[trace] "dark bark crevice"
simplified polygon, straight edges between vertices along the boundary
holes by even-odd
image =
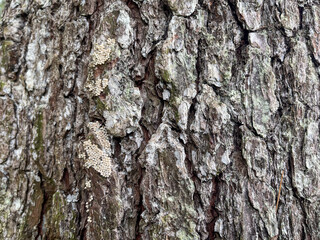
[[[207,230],[209,234],[209,236],[207,240],[215,240],[217,235],[214,228],[215,226],[216,220],[217,220],[219,215],[219,211],[216,208],[216,204],[218,200],[219,194],[219,184],[221,181],[221,174],[212,179],[212,181],[213,191],[211,192],[210,209],[212,220],[208,223],[207,224]]]
[[[140,224],[142,217],[143,216],[141,216],[144,210],[145,210],[143,202],[143,195],[141,192],[141,186],[143,178],[145,173],[145,169],[144,168],[140,166],[139,169],[139,174],[140,176],[136,188],[138,199],[139,197],[138,203],[136,206],[136,216],[135,235],[135,240],[141,240],[142,238],[142,236],[140,230]]]
[[[40,188],[42,189],[42,193],[44,197],[44,199],[41,206],[41,211],[38,225],[37,226],[37,236],[34,238],[37,239],[40,237],[42,238],[43,233],[42,228],[43,230],[43,223],[45,215],[45,206],[48,200],[48,196],[46,196],[46,192],[45,192],[43,180],[41,172],[39,170],[40,184]]]
[[[293,181],[295,172],[294,164],[294,159],[292,155],[292,150],[291,148],[289,152],[288,173],[289,173],[288,177],[290,181],[290,185],[291,185],[294,198],[296,199],[303,214],[302,213],[303,221],[303,228],[302,235],[303,239],[310,239],[310,236],[312,236],[312,228],[311,230],[307,222],[308,215],[307,214],[305,206],[308,204],[305,199],[302,198],[299,193]],[[280,200],[279,205],[280,207],[281,202]]]

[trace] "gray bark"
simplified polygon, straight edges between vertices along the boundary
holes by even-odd
[[[126,0],[72,0],[68,1],[48,0],[10,0],[4,6],[1,23],[0,117],[0,239],[181,239],[320,239],[320,146],[319,142],[320,54],[320,2],[315,0],[267,0],[263,1],[227,0]],[[276,205],[282,172],[284,172],[278,211]]]

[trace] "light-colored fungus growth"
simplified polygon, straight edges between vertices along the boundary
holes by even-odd
[[[92,167],[104,177],[108,177],[111,173],[111,168],[110,147],[110,143],[107,138],[107,135],[104,128],[97,122],[90,122],[88,125],[89,128],[98,142],[100,146],[100,147],[96,144],[89,140],[84,141],[83,144],[84,149],[87,156],[86,158],[85,167],[89,168]],[[84,157],[84,155],[80,156]]]
[[[90,189],[91,187],[91,180],[87,180],[85,183],[85,189]]]
[[[89,129],[95,134],[95,136],[98,140],[102,147],[105,151],[109,151],[110,147],[110,144],[108,140],[107,139],[107,133],[105,129],[101,126],[99,122],[90,122],[88,125]]]
[[[111,59],[112,54],[111,54],[115,46],[115,41],[116,40],[108,38],[105,44],[96,44],[94,47],[94,51],[92,55],[93,61],[93,65],[101,65]]]
[[[104,44],[95,44],[93,50],[92,57],[92,61],[90,62],[86,87],[94,96],[99,96],[107,86],[108,84],[108,78],[100,76],[95,76],[94,72],[97,66],[102,65],[111,60],[112,60],[114,54],[113,54],[115,50],[116,44],[115,40],[108,38]]]
[[[108,79],[106,78],[100,79],[102,78],[98,78],[94,81],[96,82],[88,82],[87,87],[88,90],[95,96],[99,96],[103,91],[106,86],[107,88],[108,83]]]

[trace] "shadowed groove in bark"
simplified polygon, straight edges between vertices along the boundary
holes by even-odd
[[[46,194],[44,190],[43,189],[42,193],[44,197],[44,199],[42,203],[41,208],[40,220],[37,226],[38,235],[36,236],[36,240],[37,238],[42,236],[43,220],[44,220],[45,206],[47,199],[48,201],[48,196],[46,196]],[[40,187],[43,188],[42,174],[39,171],[39,175],[41,182]]]
[[[211,209],[210,210],[212,216],[212,220],[207,225],[207,227],[209,234],[208,240],[214,240],[216,237],[216,235],[214,227],[219,213],[218,212],[215,206],[218,198],[219,196],[219,176],[216,176],[216,177],[212,179],[212,184],[213,188],[212,195],[210,202]]]
[[[291,151],[290,150],[289,157],[289,165],[288,163],[289,168],[288,169],[290,182],[293,192],[293,193],[299,204],[299,206],[301,209],[303,213],[302,218],[303,216],[303,230],[301,233],[301,239],[310,239],[310,237],[308,233],[312,233],[312,229],[308,229],[307,219],[307,215],[305,207],[304,201],[305,200],[300,197],[296,187],[294,186],[293,181],[294,170],[293,163],[293,159]],[[279,204],[280,206],[280,203]]]

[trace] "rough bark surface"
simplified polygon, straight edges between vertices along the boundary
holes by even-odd
[[[0,239],[152,239],[181,239],[320,239],[320,144],[319,139],[320,67],[320,2],[315,0],[164,0],[69,0],[12,0],[6,2],[1,19],[0,120]],[[278,212],[276,203],[282,170],[284,174]]]

